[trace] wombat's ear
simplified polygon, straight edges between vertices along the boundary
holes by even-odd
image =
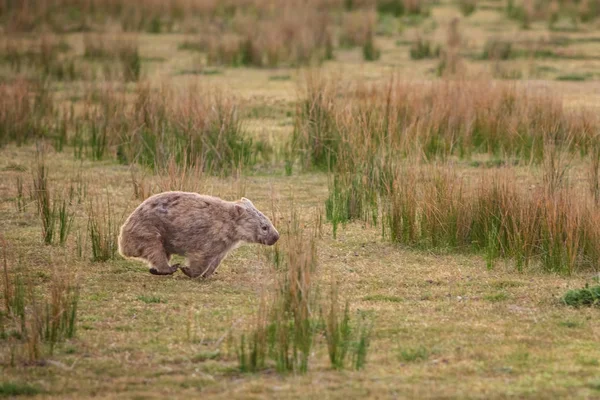
[[[253,203],[248,199],[244,197],[243,198],[242,196],[241,201],[245,202],[254,207]]]
[[[234,204],[233,212],[236,217],[243,215],[246,210],[241,204],[237,203]]]

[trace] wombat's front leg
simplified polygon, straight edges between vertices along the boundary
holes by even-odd
[[[144,255],[148,261],[150,265],[149,272],[154,275],[171,275],[176,272],[179,267],[179,264],[174,265],[170,266],[168,262],[168,258],[164,249],[161,244],[160,246],[150,247],[148,251]]]
[[[177,271],[180,267],[180,264],[174,264],[174,265],[167,267],[170,269],[167,269],[159,270],[152,266],[149,270],[150,273],[156,275],[171,275]]]

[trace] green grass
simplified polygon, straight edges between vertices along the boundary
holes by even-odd
[[[557,82],[558,81],[571,81],[580,82],[588,80],[590,78],[589,75],[583,74],[573,74],[560,75],[556,77]]]
[[[600,286],[593,286],[591,287],[586,284],[586,288],[570,290],[562,297],[562,301],[565,305],[574,307],[591,306],[600,306]]]
[[[412,348],[403,348],[399,350],[399,356],[400,361],[409,363],[424,362],[428,360],[430,356],[430,352],[427,348],[423,346]]]
[[[363,301],[384,302],[389,302],[396,303],[404,301],[402,297],[396,296],[384,295],[376,294],[374,295],[369,295],[362,298]]]
[[[509,297],[507,293],[505,292],[497,292],[499,293],[494,293],[486,295],[484,297],[487,301],[495,303],[496,302],[501,302],[507,300]]]
[[[291,80],[291,75],[286,74],[282,74],[280,75],[275,75],[269,76],[269,80],[272,81],[287,81]]]
[[[411,44],[410,51],[409,49],[411,59],[417,60],[431,58],[435,58],[439,57],[440,53],[440,47],[433,44],[428,40],[418,38],[415,42]]]
[[[223,70],[214,68],[209,68],[207,69],[187,69],[177,72],[177,75],[208,75],[206,76],[215,75],[219,75],[223,74]]]
[[[137,297],[138,300],[144,303],[148,304],[167,303],[166,301],[157,296],[151,295],[141,295]]]
[[[563,321],[559,322],[559,326],[573,329],[574,328],[581,328],[583,325],[583,323],[577,321],[565,320],[567,321]]]
[[[21,383],[6,381],[1,383],[0,384],[0,397],[7,397],[30,396],[34,396],[43,392],[36,386],[25,383]]]

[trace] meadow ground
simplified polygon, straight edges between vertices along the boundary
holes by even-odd
[[[49,33],[7,31],[2,43],[0,121],[0,264],[3,268],[0,331],[0,397],[33,396],[40,398],[192,398],[600,398],[600,296],[592,307],[569,307],[561,300],[568,290],[598,285],[599,259],[590,259],[600,247],[600,237],[585,226],[584,215],[595,221],[600,212],[593,200],[592,170],[594,150],[585,150],[578,132],[585,129],[594,148],[600,127],[593,116],[600,112],[600,28],[596,19],[574,25],[575,17],[559,17],[553,26],[532,16],[528,29],[506,15],[504,1],[479,1],[474,13],[464,17],[458,6],[471,2],[434,2],[426,15],[378,16],[374,38],[379,56],[367,62],[364,47],[335,46],[334,58],[319,65],[320,74],[329,82],[340,82],[341,92],[326,98],[333,122],[342,140],[328,139],[326,146],[339,146],[338,163],[327,172],[309,148],[292,139],[295,133],[330,120],[303,116],[302,105],[306,98],[318,105],[320,96],[310,98],[305,67],[208,64],[205,50],[188,50],[181,44],[197,40],[198,33],[122,32],[119,41],[136,43],[141,69],[132,83],[119,65],[126,57],[110,55],[108,61],[86,56],[86,32],[52,34],[52,41],[67,43],[58,63],[73,57],[76,72],[71,80],[50,72],[46,91],[22,82],[34,82],[45,62],[36,59],[16,72],[9,49],[11,41],[33,42]],[[494,82],[554,99],[560,106],[547,125],[533,117],[513,130],[523,137],[547,129],[559,137],[563,126],[576,126],[568,113],[589,110],[588,128],[569,128],[558,155],[546,149],[538,162],[510,144],[498,152],[472,150],[466,157],[441,145],[416,149],[398,142],[393,158],[414,160],[425,169],[434,165],[459,177],[476,192],[481,177],[504,173],[522,196],[542,188],[550,206],[565,192],[584,214],[567,215],[554,243],[568,250],[556,264],[550,264],[546,236],[541,232],[528,268],[518,268],[513,255],[496,230],[489,230],[484,248],[456,245],[444,236],[441,245],[425,234],[436,225],[418,225],[423,241],[390,241],[392,206],[405,172],[413,167],[400,163],[392,181],[396,190],[375,188],[377,223],[362,215],[345,215],[335,232],[325,206],[335,191],[332,181],[362,170],[347,160],[356,157],[358,164],[370,165],[370,141],[360,142],[351,127],[372,127],[369,117],[353,119],[345,105],[357,101],[377,102],[377,90],[361,92],[360,85],[387,85],[392,78],[411,84],[457,82],[456,91],[469,82]],[[281,248],[246,245],[233,251],[209,280],[191,280],[178,271],[173,276],[153,276],[142,262],[126,260],[115,254],[116,230],[134,208],[151,193],[172,189],[194,190],[232,200],[245,196],[269,216],[282,235]],[[280,347],[281,332],[298,335],[298,320],[275,317],[263,326],[260,312],[266,302],[275,304],[282,273],[275,254],[294,254],[294,248],[309,242],[314,245],[312,283],[297,283],[299,291],[311,289],[307,320],[312,321],[307,373],[295,363],[284,372],[271,347],[260,363],[260,328],[279,326],[280,339],[268,338],[269,346]],[[340,300],[349,302],[351,321],[368,320],[366,363],[353,369],[360,345],[351,342],[348,361],[342,368],[332,368],[327,313],[332,282],[337,282]],[[219,137],[197,153],[192,146],[181,149],[199,138],[190,132],[214,125],[213,111],[221,108],[218,127],[242,133],[254,141],[251,158],[234,144],[224,147]],[[490,40],[512,43],[512,56],[482,59],[481,53]],[[442,47],[442,55],[411,58],[411,50],[420,37]],[[256,370],[240,361],[247,350],[240,343],[243,331],[255,339]],[[443,112],[427,97],[415,121],[430,121]],[[188,152],[212,160],[216,172],[187,159]],[[459,45],[447,30],[454,18],[460,18]],[[66,216],[44,221],[44,213],[57,214],[63,199],[68,206]],[[152,90],[174,90],[176,94],[145,95],[145,84]],[[413,197],[437,205],[424,188]],[[56,108],[42,114],[46,93]],[[444,132],[415,122],[416,131]],[[500,136],[515,133],[499,120]],[[184,142],[170,142],[170,135],[184,133]],[[291,340],[286,355],[305,342]],[[423,206],[415,220],[425,221],[428,208]],[[525,115],[520,110],[509,117],[518,122]],[[27,99],[22,108],[15,106],[23,92]],[[222,89],[224,103],[210,96]],[[441,220],[444,212],[433,207],[431,213]],[[229,151],[241,158],[228,163]],[[449,232],[451,224],[439,223],[442,231]],[[152,159],[140,148],[152,147]],[[357,83],[357,93],[343,94]],[[545,145],[552,134],[541,132]],[[383,120],[373,107],[373,120]],[[565,112],[564,125],[554,129]],[[118,114],[131,105],[136,111]]]

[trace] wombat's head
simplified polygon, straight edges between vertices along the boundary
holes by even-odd
[[[279,240],[279,234],[268,218],[257,209],[250,200],[243,198],[235,203],[234,207],[237,218],[237,229],[241,240],[252,243],[258,243],[268,245],[273,245]]]

